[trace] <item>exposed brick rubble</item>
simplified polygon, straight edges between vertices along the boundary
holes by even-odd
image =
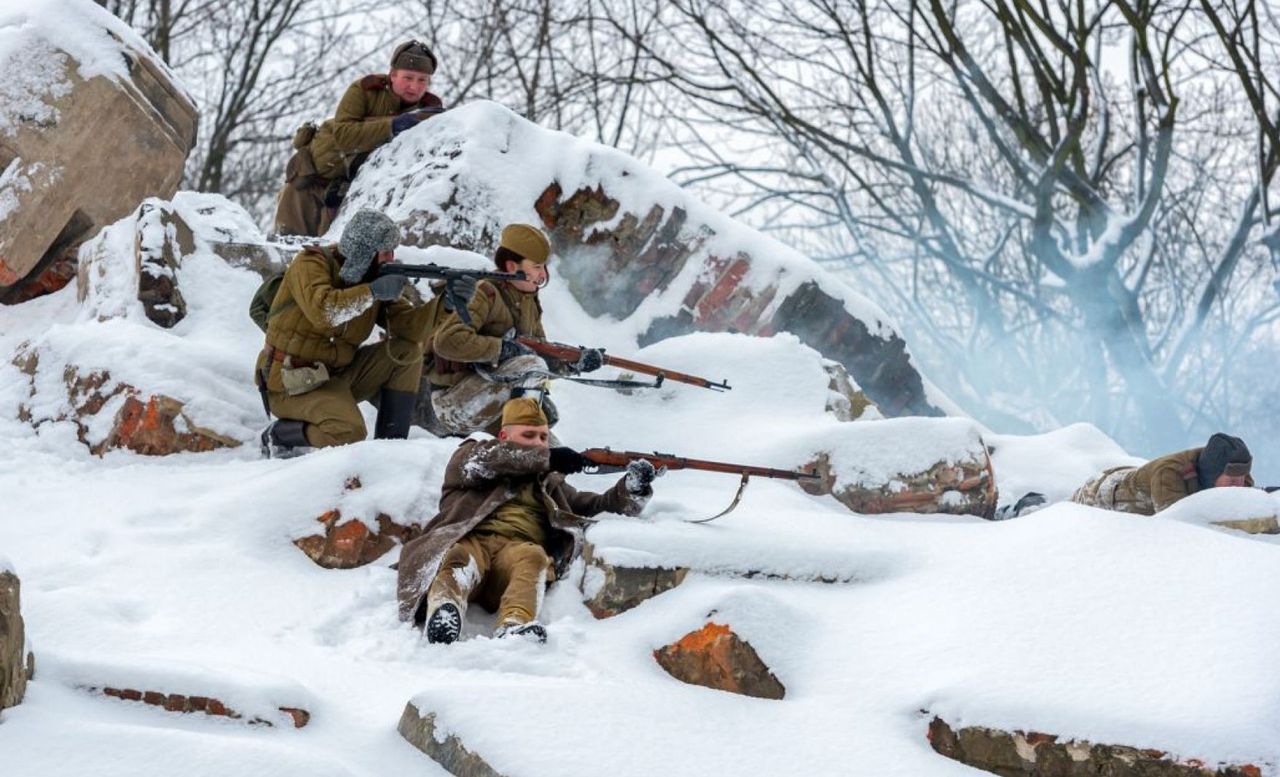
[[[167,693],[156,691],[145,691],[106,687],[87,689],[94,692],[99,692],[106,696],[127,701],[138,702],[162,708],[168,712],[189,713],[198,712],[203,714],[241,720],[251,725],[261,725],[272,727],[280,720],[275,722],[256,715],[247,718],[241,713],[229,707],[217,698],[210,697]],[[291,707],[282,707],[277,710],[296,728],[301,728],[307,725],[311,716],[307,710]]]
[[[343,520],[339,509],[331,509],[319,516],[316,520],[325,526],[323,534],[310,535],[294,540],[294,544],[319,566],[332,569],[352,569],[375,561],[397,545],[407,542],[416,536],[422,528],[416,524],[405,525],[383,513],[376,517],[377,531],[371,531],[362,521],[355,519]],[[359,478],[350,478],[343,487],[348,491],[361,488]]]
[[[819,472],[819,480],[798,481],[806,492],[818,495],[830,494],[852,511],[862,514],[876,514],[902,512],[972,515],[989,519],[994,515],[998,497],[993,467],[989,455],[984,452],[980,457],[959,461],[940,461],[921,472],[900,474],[891,481],[880,483],[841,483],[834,478],[828,454],[822,453],[804,469]]]
[[[156,394],[147,395],[130,385],[113,380],[107,371],[92,371],[82,374],[70,365],[63,369],[63,382],[66,387],[70,411],[55,418],[34,418],[30,406],[24,405],[19,408],[19,419],[29,423],[49,421],[73,421],[77,426],[79,439],[95,454],[101,455],[110,450],[125,449],[146,455],[163,455],[187,451],[202,451],[238,446],[240,442],[197,425],[185,414],[183,403],[168,396]],[[34,397],[34,379],[40,367],[40,352],[23,345],[12,362],[33,381],[29,396]],[[99,441],[89,439],[90,423],[96,423],[95,416],[104,411],[114,412],[108,431]]]
[[[405,740],[428,756],[455,777],[505,777],[493,768],[479,755],[467,749],[458,737],[451,734],[440,738],[436,731],[436,714],[429,712],[423,715],[413,702],[408,702],[396,729]]]
[[[972,767],[1008,777],[1262,777],[1263,769],[1255,764],[1209,764],[1193,758],[1180,758],[1160,750],[1098,744],[1035,732],[1010,731],[977,726],[954,729],[939,717],[934,717],[929,724],[927,735],[931,745],[936,752]]]
[[[709,622],[701,628],[686,635],[677,642],[654,651],[654,657],[663,669],[682,682],[749,696],[775,700],[785,698],[785,688],[751,646],[735,634],[729,626],[713,622]]]
[[[177,284],[177,273],[183,257],[194,252],[194,238],[191,228],[168,203],[157,200],[149,200],[140,207],[137,222],[134,251],[138,281],[138,297],[149,320],[165,328],[171,328],[186,316],[186,304]]]
[[[20,580],[12,572],[0,571],[0,710],[18,705],[22,700],[28,683],[34,672],[34,656],[26,650],[24,624],[20,610]]]

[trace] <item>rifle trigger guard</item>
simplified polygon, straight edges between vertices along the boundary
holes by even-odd
[[[719,513],[711,517],[697,520],[687,521],[688,523],[701,524],[708,523],[726,515],[732,511],[737,507],[748,484],[750,476],[749,472],[743,472],[741,478],[737,491],[732,501],[729,506]]]

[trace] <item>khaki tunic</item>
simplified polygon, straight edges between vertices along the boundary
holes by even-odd
[[[338,276],[341,256],[336,247],[310,246],[299,253],[289,265],[271,307],[275,314],[268,321],[266,344],[292,358],[293,363],[324,363],[332,378],[315,390],[294,397],[286,394],[281,376],[282,361],[268,360],[266,349],[258,355],[254,373],[259,383],[265,367],[269,404],[276,417],[306,421],[308,441],[317,446],[342,444],[364,439],[366,432],[357,404],[383,388],[414,392],[420,380],[427,311],[401,300],[385,304],[374,299],[367,283],[346,287]],[[383,342],[364,345],[379,322],[390,336]]]
[[[400,113],[427,108],[443,108],[443,101],[428,91],[417,103],[405,104],[391,89],[389,77],[375,73],[349,85],[340,101],[333,117],[322,124],[308,146],[298,153],[311,155],[315,171],[313,175],[299,176],[292,161],[286,174],[286,181],[277,198],[275,229],[278,234],[316,236],[328,231],[337,209],[324,207],[324,195],[330,180],[340,178],[351,180],[364,156],[392,139],[391,120]]]
[[[466,439],[456,450],[446,468],[438,513],[428,523],[422,535],[403,546],[398,566],[398,595],[400,619],[423,621],[426,595],[446,554],[484,520],[517,496],[518,487],[529,477],[535,477],[538,498],[546,505],[548,532],[544,550],[561,574],[581,551],[581,530],[587,523],[586,518],[605,512],[636,516],[648,500],[648,495],[635,496],[625,489],[625,476],[604,493],[581,492],[564,482],[564,475],[549,471],[549,450],[539,447],[528,447],[492,439],[483,441]]]
[[[448,313],[435,332],[433,343],[434,362],[429,381],[436,386],[452,386],[471,373],[467,363],[497,364],[501,350],[502,337],[513,327],[518,334],[546,339],[542,323],[542,309],[536,292],[528,293],[522,292],[504,282],[494,284],[487,281],[477,283],[477,291],[468,307],[472,322],[469,327],[454,313]]]

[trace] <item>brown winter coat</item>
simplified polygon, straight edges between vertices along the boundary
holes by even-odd
[[[340,279],[341,255],[336,246],[308,246],[295,256],[286,271],[271,308],[274,315],[269,319],[266,335],[267,344],[301,361],[321,362],[331,369],[342,369],[351,363],[358,349],[369,337],[376,323],[381,323],[391,336],[421,345],[425,337],[426,318],[430,313],[425,306],[415,307],[402,299],[388,304],[374,300],[368,284],[346,286]]]
[[[518,334],[546,339],[542,323],[542,309],[536,292],[523,293],[503,281],[495,284],[482,280],[468,308],[473,324],[469,327],[454,313],[448,314],[436,329],[433,344],[434,361],[430,377],[431,383],[438,386],[452,386],[468,374],[466,363],[498,364],[503,334],[514,327]]]
[[[468,439],[459,446],[446,468],[439,511],[426,526],[424,533],[403,547],[398,566],[399,615],[402,620],[421,620],[419,612],[441,561],[448,550],[499,507],[516,496],[515,484],[532,474],[537,477],[539,495],[546,507],[551,527],[545,548],[556,564],[558,574],[562,574],[581,551],[581,530],[588,522],[584,519],[605,512],[636,516],[647,502],[648,496],[636,496],[626,490],[624,477],[603,494],[578,491],[564,481],[564,475],[548,471],[549,453],[546,448],[522,446],[511,442]]]
[[[416,103],[406,104],[392,91],[389,76],[377,74],[364,77],[349,86],[341,99],[333,118],[324,122],[311,142],[310,149],[317,174],[325,178],[352,177],[359,158],[392,139],[391,120],[397,115],[410,111],[443,106],[442,99],[429,91]]]

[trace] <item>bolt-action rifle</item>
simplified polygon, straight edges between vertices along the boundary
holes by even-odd
[[[591,448],[579,452],[592,464],[583,471],[589,474],[607,474],[625,471],[629,462],[638,459],[646,459],[661,471],[687,469],[740,475],[740,483],[734,499],[726,509],[711,517],[689,522],[694,523],[706,523],[729,513],[738,505],[751,476],[793,480],[820,479],[816,472],[779,469],[732,463],[686,458],[664,453],[645,453],[630,451],[615,451],[609,448]]]
[[[732,389],[726,381],[714,382],[698,376],[667,369],[644,363],[603,354],[603,366],[610,366],[640,374],[655,376],[655,382],[651,387],[660,387],[663,381],[667,379],[717,391],[724,391]],[[517,337],[517,342],[529,348],[537,354],[564,362],[575,363],[581,356],[585,348],[525,336]]]
[[[445,267],[432,263],[423,265],[411,264],[396,263],[380,265],[377,276],[402,275],[412,279],[445,280],[445,295],[451,307],[458,315],[464,324],[470,326],[472,322],[467,306],[468,300],[462,298],[454,287],[454,283],[465,275],[476,280],[503,281],[522,281],[527,279],[523,271],[509,272],[474,270]]]

